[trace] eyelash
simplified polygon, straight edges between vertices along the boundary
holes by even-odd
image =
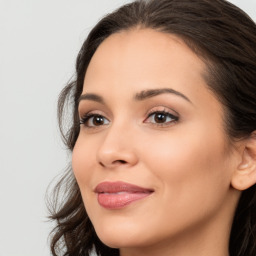
[[[179,117],[170,113],[170,112],[165,110],[157,111],[154,110],[149,113],[148,113],[147,117],[144,122],[146,123],[150,123],[155,126],[161,127],[164,126],[168,126],[172,124],[177,122],[179,119]],[[80,120],[80,125],[84,125],[85,127],[89,129],[98,128],[105,125],[108,125],[110,121],[107,118],[100,114],[94,113],[86,113]],[[147,120],[156,115],[161,115],[165,117],[163,118],[170,118],[171,120],[167,122],[162,123],[152,122],[147,121]],[[102,124],[93,126],[88,124],[89,121],[90,123],[90,119],[97,118],[102,118],[104,122],[107,120],[108,124],[104,123]],[[93,120],[92,121],[93,123]]]
[[[108,119],[106,119],[103,115],[95,113],[87,113],[89,114],[85,114],[80,120],[80,125],[84,125],[87,128],[98,128],[98,126],[94,125],[96,126],[92,126],[88,125],[88,121],[89,122],[91,118],[95,118],[97,117],[102,118],[108,121],[109,123]],[[99,126],[105,125],[107,124],[103,124]]]
[[[164,118],[170,118],[171,120],[167,122],[161,123],[152,123],[153,125],[158,126],[169,126],[171,124],[176,123],[179,119],[179,117],[170,113],[170,112],[164,109],[165,110],[160,110],[156,111],[154,110],[149,113],[146,119],[147,120],[151,117],[158,115],[162,115],[166,117]],[[143,122],[149,123],[151,122],[147,122],[145,121]]]

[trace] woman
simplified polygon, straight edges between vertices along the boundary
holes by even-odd
[[[256,256],[256,250],[256,96],[256,27],[253,21],[238,8],[223,0],[150,0],[131,3],[108,15],[95,26],[84,43],[77,58],[75,81],[66,86],[59,97],[59,119],[61,127],[65,104],[73,105],[73,120],[69,131],[62,133],[66,144],[72,153],[72,167],[57,186],[57,193],[64,186],[66,193],[50,217],[58,223],[54,230],[51,245],[53,255],[58,255],[58,249],[64,246],[64,255],[88,255],[94,249],[98,255],[173,255],[208,255]]]

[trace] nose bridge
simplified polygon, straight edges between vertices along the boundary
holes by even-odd
[[[101,145],[99,147],[97,154],[97,159],[99,163],[103,166],[108,167],[114,167],[121,164],[132,165],[136,164],[137,160],[136,152],[135,152],[131,134],[132,134],[132,126],[127,126],[126,122],[113,122],[105,131],[102,141]]]

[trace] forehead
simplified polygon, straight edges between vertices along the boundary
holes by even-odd
[[[174,35],[160,32],[150,29],[132,29],[134,30],[124,31],[112,35],[103,41],[104,42],[100,45],[92,58],[87,70],[85,78],[85,84],[87,88],[93,83],[99,85],[100,80],[122,80],[119,82],[129,81],[133,78],[133,82],[137,81],[138,83],[155,80],[156,76],[160,80],[165,78],[168,75],[175,79],[174,73],[179,74],[183,72],[183,76],[191,76],[198,79],[202,79],[201,75],[205,69],[205,64],[186,45],[180,38]]]
[[[189,98],[191,102],[197,102],[198,108],[205,108],[211,102],[215,112],[216,106],[221,111],[223,107],[211,90],[209,88],[205,80],[205,76],[207,68],[205,64],[178,36],[157,31],[150,29],[135,29],[124,31],[112,35],[103,41],[96,51],[92,58],[85,75],[83,90],[82,94],[89,93],[99,94],[109,101],[114,102],[120,101],[120,99],[130,99],[138,92],[145,90],[164,88],[170,88],[180,92]]]

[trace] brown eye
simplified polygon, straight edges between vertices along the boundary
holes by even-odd
[[[94,114],[89,114],[91,115],[86,116],[80,120],[80,124],[84,124],[85,126],[89,128],[102,126],[105,125],[109,124],[109,120],[107,119],[103,116]]]
[[[146,120],[146,123],[152,123],[157,125],[158,124],[160,125],[169,124],[178,120],[178,117],[171,114],[172,113],[162,111],[158,111],[158,112],[151,113]]]
[[[166,114],[160,113],[159,114],[155,114],[154,117],[154,119],[155,123],[162,123],[166,122],[167,116]]]
[[[95,116],[91,118],[92,120],[93,125],[96,126],[103,125],[104,123],[104,118],[101,116]]]

